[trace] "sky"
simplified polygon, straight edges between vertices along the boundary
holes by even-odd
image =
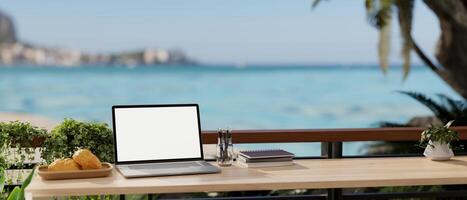
[[[324,1],[315,9],[311,9],[312,0],[233,0],[229,1],[207,0],[141,0],[137,1],[119,0],[83,0],[77,1],[47,0],[35,1],[1,0],[0,8],[14,18],[20,39],[40,45],[54,46],[93,52],[113,52],[135,50],[149,48],[180,49],[196,60],[207,63],[252,64],[366,64],[377,63],[377,48],[378,32],[367,23],[363,0],[336,0]],[[429,55],[433,55],[434,49],[439,33],[437,18],[421,1],[417,1],[415,11],[414,38]],[[401,63],[400,52],[400,35],[397,28],[393,28],[390,61],[395,64]],[[420,63],[418,59],[414,58],[414,64]]]

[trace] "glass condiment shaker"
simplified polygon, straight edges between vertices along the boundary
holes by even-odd
[[[233,145],[232,140],[232,131],[228,129],[218,129],[218,133],[217,154],[217,162],[219,166],[223,167],[227,167],[232,165],[234,157]]]

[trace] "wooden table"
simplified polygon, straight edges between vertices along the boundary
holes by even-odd
[[[295,160],[295,166],[252,169],[248,168],[232,167],[222,168],[222,173],[218,174],[193,175],[181,176],[126,179],[115,170],[110,177],[101,178],[52,181],[46,181],[36,176],[26,190],[27,199],[56,196],[73,195],[127,194],[136,193],[174,193],[220,191],[270,190],[277,189],[292,189],[305,188],[309,189],[328,188],[344,188],[417,185],[434,185],[467,184],[467,156],[459,156],[449,161],[441,162],[431,161],[423,157],[368,158],[348,159]]]

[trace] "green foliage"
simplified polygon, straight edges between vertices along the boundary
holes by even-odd
[[[0,133],[0,171],[2,171],[4,169],[8,168],[7,158],[8,152],[7,153],[8,149],[6,143],[7,140],[1,138],[6,135],[4,135]]]
[[[9,200],[24,200],[25,198],[25,190],[26,188],[30,183],[34,175],[34,173],[35,169],[33,169],[28,176],[23,182],[22,186],[21,187],[17,186],[11,191],[6,199]],[[2,195],[3,193],[3,189],[6,179],[5,181],[5,176],[4,169],[0,169],[0,195]],[[0,199],[4,199],[2,198],[4,197],[0,196]]]
[[[367,14],[367,18],[370,24],[378,29],[381,29],[388,24],[391,20],[392,10],[391,6],[393,2],[392,0],[365,0],[365,6]]]
[[[434,185],[436,186],[404,186],[388,187],[384,187],[379,190],[380,192],[387,193],[392,193],[411,192],[434,192],[446,190],[442,187],[444,186]],[[431,199],[436,199],[434,198],[428,198]]]
[[[103,161],[108,162],[113,162],[113,140],[112,131],[106,123],[88,122],[82,122],[71,119],[65,119],[62,123],[53,129],[51,135],[45,141],[44,145],[45,149],[42,153],[42,157],[49,163],[58,158],[71,157],[75,151],[81,148],[86,148],[90,150]]]
[[[378,125],[380,127],[407,127],[407,124],[401,123],[392,122],[388,122],[382,121],[384,122],[379,122]]]
[[[317,7],[321,2],[321,0],[314,0],[314,2],[312,4],[311,8],[313,9]]]
[[[396,0],[395,5],[398,11],[398,18],[401,31],[402,39],[402,54],[404,63],[403,64],[403,78],[406,79],[410,70],[410,66],[411,56],[410,52],[413,47],[412,42],[412,36],[411,36],[413,16],[414,0]]]
[[[424,105],[433,112],[434,115],[441,121],[446,123],[446,120],[452,120],[452,116],[447,107],[444,106],[438,103],[432,99],[420,93],[414,92],[409,92],[401,91],[398,93],[404,94],[416,100],[420,103]]]
[[[2,194],[3,188],[6,181],[5,170],[14,165],[18,168],[22,168],[25,159],[33,159],[31,158],[26,158],[25,154],[33,153],[34,148],[30,148],[41,144],[42,140],[46,140],[42,144],[44,148],[42,152],[43,158],[50,162],[56,158],[71,157],[75,150],[82,148],[88,148],[99,157],[102,161],[113,162],[113,149],[112,132],[106,123],[81,122],[71,119],[65,119],[62,123],[53,129],[51,133],[48,133],[47,130],[36,127],[26,122],[13,121],[11,122],[0,122],[0,195]],[[24,190],[30,182],[34,174],[34,170],[23,182],[22,187],[16,187],[9,193],[8,200],[24,200]],[[22,156],[18,159],[12,160],[6,157],[10,153],[9,148],[17,148],[15,153]]]
[[[453,130],[450,129],[451,124],[455,121],[450,121],[444,126],[433,126],[429,128],[422,132],[421,137],[420,143],[422,144],[426,144],[430,141],[434,142],[438,142],[442,144],[448,144],[452,141],[456,141],[459,140],[459,136],[457,132]]]
[[[7,199],[8,200],[24,200],[25,198],[25,190],[26,188],[30,183],[34,175],[34,170],[35,172],[34,168],[25,180],[24,180],[22,185],[21,187],[17,186],[11,191]]]
[[[393,11],[397,13],[402,42],[402,47],[401,52],[403,60],[403,78],[406,79],[410,70],[411,53],[410,53],[414,46],[414,42],[411,35],[412,29],[413,16],[414,0],[365,0],[364,3],[368,21],[371,25],[379,30],[378,55],[381,69],[385,74],[389,68],[389,59],[391,32],[391,24]],[[312,8],[317,7],[322,0],[314,0],[312,4]]]
[[[457,126],[462,125],[467,125],[467,101],[463,100],[455,100],[447,96],[442,94],[438,94],[439,100],[440,101],[436,101],[428,97],[427,96],[417,92],[413,92],[399,91],[399,93],[406,95],[416,100],[425,106],[432,111],[432,112],[441,122],[445,124],[453,120],[454,120],[453,125]],[[381,122],[380,125],[382,127],[398,127],[404,124],[393,123],[389,122]]]
[[[0,122],[0,134],[6,137],[8,141],[4,140],[4,142],[7,142],[9,146],[20,147],[34,147],[34,140],[38,138],[43,138],[47,137],[47,130],[39,128],[30,124],[29,122],[12,121],[10,122]]]
[[[5,185],[6,177],[4,168],[0,168],[0,198],[3,191]]]
[[[20,194],[21,192],[21,188],[18,186],[16,186],[10,193],[7,199],[8,200],[15,200],[19,199]]]
[[[8,165],[14,165],[20,168],[26,159],[33,159],[25,156],[32,156],[34,151],[34,147],[36,142],[42,138],[48,137],[47,130],[34,126],[27,122],[13,121],[9,122],[0,122],[0,167],[5,169],[11,167]],[[14,160],[7,160],[6,156],[10,153],[8,149],[12,147],[16,148],[15,154],[20,156],[14,158]]]
[[[403,67],[403,77],[406,79],[410,70],[410,52],[412,49],[412,39],[411,34],[412,28],[414,0],[366,0],[365,3],[366,10],[369,23],[380,31],[379,38],[378,48],[380,63],[383,72],[387,72],[389,65],[389,60],[388,58],[390,50],[391,26],[392,16],[392,12],[397,11],[398,18],[402,41],[403,42],[401,51],[404,62]]]

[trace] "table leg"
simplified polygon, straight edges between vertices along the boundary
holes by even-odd
[[[342,193],[342,189],[332,188],[334,189],[327,189],[327,199],[330,200],[342,200],[343,198]]]

